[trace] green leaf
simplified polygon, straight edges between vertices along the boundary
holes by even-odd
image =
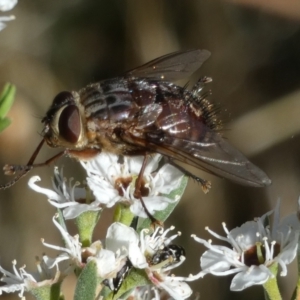
[[[101,211],[86,211],[79,215],[76,219],[76,224],[78,229],[79,239],[82,244],[83,247],[87,247],[91,245],[92,241],[92,238],[95,226],[96,226],[99,220],[101,215]]]
[[[9,83],[6,83],[0,96],[0,119],[4,119],[11,107],[13,103],[15,96],[16,89],[15,86]]]
[[[100,295],[105,299],[117,299],[121,298],[126,299],[126,295],[130,293],[134,288],[151,284],[151,282],[148,277],[144,270],[138,269],[133,268],[130,272],[125,278],[118,292],[114,295],[113,291],[112,291],[108,288],[107,287],[102,290]]]
[[[119,222],[125,225],[130,226],[134,217],[134,215],[131,211],[129,206],[125,204],[119,203],[118,203],[115,208],[113,221],[115,222]]]
[[[169,216],[178,204],[184,192],[188,182],[188,177],[184,176],[181,181],[180,186],[169,194],[164,194],[162,195],[170,199],[174,200],[178,197],[178,201],[169,204],[165,210],[156,212],[153,216],[159,221],[164,222]],[[140,218],[137,231],[138,232],[145,228],[149,228],[151,225],[151,220],[147,219],[142,219]]]
[[[37,300],[57,300],[62,299],[60,293],[61,282],[59,282],[51,285],[47,285],[36,288],[31,289],[30,292]]]
[[[96,296],[97,288],[97,287],[100,282],[98,278],[97,270],[97,266],[95,261],[91,260],[91,261],[87,263],[85,267],[82,271],[78,279],[77,284],[75,288],[75,293],[74,300],[94,300]]]

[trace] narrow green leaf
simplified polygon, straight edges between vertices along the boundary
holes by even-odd
[[[169,216],[178,204],[184,192],[188,182],[188,177],[184,176],[182,179],[179,187],[171,192],[171,193],[167,195],[162,195],[170,199],[174,200],[178,197],[178,201],[169,204],[165,210],[156,212],[153,216],[159,221],[164,222]],[[145,228],[149,228],[151,225],[151,221],[148,219],[140,219],[137,232],[141,232],[140,231]]]
[[[59,282],[51,285],[47,285],[40,287],[31,289],[30,292],[37,300],[57,300],[62,299],[60,293],[61,282]]]
[[[86,211],[79,215],[76,219],[76,224],[78,229],[79,239],[82,244],[83,247],[87,247],[91,245],[92,241],[92,238],[95,226],[96,226],[99,220],[101,215],[101,211]]]
[[[11,107],[13,103],[15,96],[16,89],[15,86],[9,83],[6,83],[4,87],[2,92],[0,96],[0,119],[4,119]]]
[[[131,211],[129,206],[121,203],[118,203],[116,206],[114,213],[113,221],[115,222],[119,222],[125,225],[130,226],[132,221],[134,217],[133,213]]]
[[[134,288],[143,286],[151,284],[151,282],[148,277],[144,270],[139,269],[135,269],[133,268],[130,272],[129,274],[124,280],[118,292],[115,294],[108,288],[107,287],[102,290],[100,294],[104,299],[120,299],[118,298],[126,299],[128,295]]]
[[[78,279],[77,284],[75,288],[75,293],[74,300],[94,300],[96,297],[97,287],[99,283],[97,271],[97,267],[95,262],[91,260],[85,267],[82,271]]]

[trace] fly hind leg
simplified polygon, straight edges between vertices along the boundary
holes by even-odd
[[[205,194],[208,193],[211,187],[211,182],[203,179],[199,177],[198,177],[190,172],[186,170],[186,169],[179,165],[171,159],[167,157],[166,158],[168,163],[172,165],[182,172],[183,173],[190,178],[191,178],[197,182],[201,184],[202,189]]]

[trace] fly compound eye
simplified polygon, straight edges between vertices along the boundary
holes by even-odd
[[[70,105],[75,103],[74,97],[71,92],[65,91],[63,91],[56,95],[56,96],[53,100],[52,104],[48,111],[46,115],[42,120],[43,121],[41,122],[46,124],[51,122],[55,116],[58,111],[63,107],[67,105]]]
[[[81,131],[81,123],[79,111],[78,107],[74,105],[67,105],[62,111],[59,117],[58,126],[60,136],[65,139],[68,143],[74,144],[78,141]]]

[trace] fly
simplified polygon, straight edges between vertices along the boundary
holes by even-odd
[[[207,82],[212,80],[207,77],[201,78],[191,91],[172,82],[189,76],[197,70],[210,55],[208,50],[192,50],[183,52],[176,52],[160,57],[126,73],[125,75],[91,84],[78,91],[63,91],[56,96],[42,121],[44,126],[42,140],[26,165],[8,165],[4,167],[5,174],[10,175],[16,174],[15,178],[6,184],[0,186],[0,190],[10,187],[34,167],[47,165],[63,155],[67,155],[82,160],[91,158],[103,151],[125,156],[143,155],[145,158],[143,166],[145,167],[148,155],[152,153],[159,153],[166,157],[170,163],[176,166],[201,183],[205,192],[210,186],[209,182],[195,176],[176,164],[179,161],[241,184],[257,187],[261,187],[271,184],[270,180],[264,172],[250,162],[245,156],[223,139],[220,133],[220,123],[217,118],[213,106],[207,99],[206,95],[201,91]],[[52,148],[60,147],[64,150],[42,164],[33,164],[45,141]],[[136,197],[141,198],[139,191],[143,174],[143,167],[136,182]]]

